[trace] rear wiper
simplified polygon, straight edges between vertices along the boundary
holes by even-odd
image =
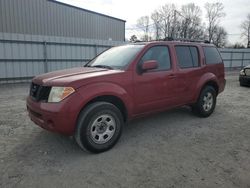
[[[93,66],[88,66],[91,67],[102,68],[111,69],[112,70],[114,68],[107,65],[95,65]]]

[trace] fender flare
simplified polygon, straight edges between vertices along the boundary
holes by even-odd
[[[80,101],[78,102],[80,103],[78,111],[80,112],[86,105],[88,103],[92,100],[98,97],[105,96],[113,96],[119,98],[123,103],[126,109],[128,118],[131,117],[133,109],[133,102],[132,98],[126,90],[120,86],[116,84],[109,82],[100,82],[98,83],[94,83],[83,86],[77,89],[77,91],[81,97]]]
[[[196,91],[199,91],[197,92],[196,92],[194,97],[194,101],[198,101],[197,100],[203,88],[207,83],[212,82],[218,86],[216,87],[219,87],[219,83],[217,78],[214,74],[209,72],[209,73],[204,74],[199,80],[196,87]]]

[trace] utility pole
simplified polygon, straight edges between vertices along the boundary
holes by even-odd
[[[177,10],[174,10],[174,17],[173,26],[172,27],[171,38],[175,38],[175,30],[177,18],[176,20],[176,14]]]

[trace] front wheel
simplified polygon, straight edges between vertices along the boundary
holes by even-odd
[[[117,107],[110,103],[104,102],[96,102],[89,105],[80,113],[75,134],[75,139],[80,147],[94,153],[98,153],[103,152],[112,148],[120,138],[122,132],[122,128],[124,123],[122,115],[120,111]]]
[[[193,107],[195,113],[200,116],[202,117],[206,117],[210,116],[213,112],[215,108],[216,104],[216,96],[217,98],[216,92],[214,88],[210,86],[206,86],[201,92],[197,102]]]

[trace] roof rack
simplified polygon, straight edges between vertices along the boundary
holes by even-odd
[[[188,42],[192,42],[207,43],[211,43],[207,40],[200,40],[194,39],[180,38],[167,37],[162,40],[164,41],[177,41]]]
[[[204,43],[211,43],[207,40],[200,40],[194,39],[180,38],[166,37],[167,38],[156,40],[148,41],[144,41],[138,40],[134,41],[134,43],[147,42],[162,41],[176,41],[185,42],[189,42]]]

